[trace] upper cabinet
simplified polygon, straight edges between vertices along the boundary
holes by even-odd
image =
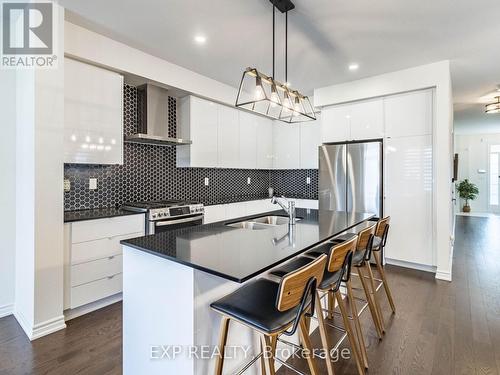
[[[65,74],[64,143],[64,163],[90,164],[123,164],[123,77],[116,73],[71,59],[65,57]]]
[[[257,143],[258,145],[257,136],[257,128],[260,117],[241,111],[239,113],[239,138],[233,138],[232,142],[239,148],[239,155],[236,156],[236,162],[239,168],[250,169],[257,169]]]
[[[219,105],[218,107],[219,115],[217,127],[217,131],[218,141],[217,145],[218,157],[218,167],[223,166],[227,168],[239,168],[240,150],[240,122],[239,111],[236,109],[231,107]],[[241,131],[245,129],[245,127],[241,127]],[[255,158],[255,149],[253,152]]]
[[[342,142],[348,140],[350,137],[350,105],[338,105],[329,107],[323,108],[321,115],[322,120],[320,125],[321,127],[321,139],[322,143],[337,142]]]
[[[192,96],[183,97],[179,102],[178,114],[180,118],[177,131],[178,137],[192,140],[192,145],[177,146],[177,167],[218,167],[218,136],[219,106],[215,103]]]
[[[273,164],[273,169],[298,169],[300,166],[300,126],[297,122],[291,124],[279,121],[274,121],[273,128],[273,149],[274,153]]]
[[[391,138],[409,136],[427,135],[432,134],[433,114],[433,89],[424,90],[391,96],[384,99],[385,123],[386,136]]]
[[[348,141],[357,140],[376,139],[383,138],[384,134],[384,108],[382,99],[370,100],[324,108],[322,112],[321,133],[321,139],[323,143]]]
[[[384,137],[384,124],[383,99],[374,99],[376,100],[363,101],[351,104],[349,107],[350,111],[350,136],[349,140],[379,139]]]
[[[179,115],[178,134],[180,138],[192,139],[192,145],[177,146],[177,167],[206,167],[256,169],[268,169],[272,167],[272,121],[260,116],[192,96],[186,96],[179,101]]]
[[[318,148],[321,143],[321,119],[318,115],[318,119],[316,121],[312,121],[300,123],[300,169],[317,169],[319,159]]]
[[[257,135],[256,139],[257,143],[257,169],[273,169],[273,121],[270,119],[261,116],[257,116]]]

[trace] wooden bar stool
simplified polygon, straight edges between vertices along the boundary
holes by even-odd
[[[381,282],[383,286],[391,308],[394,314],[396,310],[391,291],[386,278],[384,267],[382,266],[381,251],[385,247],[388,235],[389,226],[390,222],[390,215],[377,222],[373,244],[373,255],[375,260],[376,266],[382,280],[376,280]]]
[[[356,250],[353,255],[352,266],[356,268],[357,272],[351,274],[359,277],[372,318],[379,339],[382,339],[385,329],[382,321],[381,320],[381,311],[375,293],[376,289],[375,282],[369,261],[371,254],[376,226],[376,222],[369,225],[365,228],[359,231],[358,236],[358,241],[356,245]]]
[[[224,352],[227,340],[230,320],[235,320],[259,333],[262,347],[271,349],[265,351],[272,356],[264,356],[266,372],[269,375],[275,375],[274,358],[274,350],[278,336],[283,334],[290,336],[298,330],[301,341],[309,353],[313,352],[305,319],[311,309],[321,309],[320,302],[316,301],[317,295],[316,286],[322,282],[328,256],[324,255],[312,261],[300,268],[284,276],[280,283],[265,279],[259,279],[249,283],[228,295],[211,304],[212,309],[223,315],[218,348],[221,355],[217,357],[215,375],[222,375],[224,359]],[[314,358],[310,354],[307,358],[308,365],[312,375],[320,375]],[[324,349],[328,350],[327,342],[323,342]]]
[[[354,321],[356,337],[353,332],[344,300],[340,291],[340,287],[343,282],[346,285],[349,302],[354,301],[350,279],[350,270],[353,251],[355,251],[357,242],[357,237],[356,235],[349,240],[338,244],[328,243],[322,245],[315,249],[313,256],[323,256],[328,253],[328,261],[323,278],[323,281],[318,285],[317,289],[329,297],[329,308],[333,308],[334,301],[337,300],[341,316],[344,324],[344,328],[333,325],[334,328],[342,330],[345,334],[336,344],[333,348],[337,350],[345,337],[348,338],[359,373],[361,375],[365,373],[364,368],[367,367],[367,359],[366,350],[359,323],[359,316],[355,303],[350,303],[351,307],[352,320]],[[282,277],[294,269],[299,268],[312,261],[307,257],[300,257],[271,272],[271,274],[278,277]],[[328,342],[327,332],[322,324],[326,324],[324,321],[323,310],[318,302],[320,309],[315,310],[319,324],[319,331],[321,336],[325,336],[324,341]],[[327,359],[327,364],[331,365],[331,361]],[[333,347],[328,343],[330,350]],[[318,299],[321,298],[318,292]],[[332,314],[329,311],[329,318]]]

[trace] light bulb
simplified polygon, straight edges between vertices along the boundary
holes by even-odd
[[[77,138],[75,134],[72,134],[71,137],[71,141],[75,142],[77,139]]]
[[[104,141],[102,137],[101,136],[98,140],[98,141],[100,144],[104,143]]]
[[[91,141],[90,135],[89,137],[88,134],[85,138],[85,142],[90,143]]]
[[[260,100],[264,98],[265,97],[264,92],[262,85],[262,81],[260,76],[256,76],[256,80],[255,95],[255,100]]]

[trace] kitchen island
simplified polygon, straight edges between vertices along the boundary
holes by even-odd
[[[297,209],[297,224],[292,226],[286,225],[263,227],[257,230],[227,226],[232,223],[242,221],[246,218],[180,229],[123,241],[123,369],[125,374],[213,374],[214,360],[209,358],[217,343],[221,317],[210,309],[210,303],[235,290],[247,281],[266,275],[267,271],[344,232],[370,219],[374,215],[367,213],[347,213],[309,209]],[[225,362],[225,371],[234,372],[240,367],[244,358],[248,360],[259,351],[259,345],[251,330],[235,323],[230,330],[228,346],[235,348],[230,359]],[[287,216],[282,210],[254,216],[278,215]],[[259,373],[258,366],[254,366],[255,370],[247,373]]]

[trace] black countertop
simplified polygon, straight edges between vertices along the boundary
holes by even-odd
[[[330,211],[320,211],[312,209],[297,209],[296,214],[300,219],[290,232],[288,225],[283,225],[263,230],[240,229],[226,226],[225,224],[243,220],[246,218],[237,219],[199,226],[178,229],[152,235],[121,241],[123,245],[138,249],[229,280],[241,283],[270,269],[281,263],[298,255],[320,243],[349,229],[373,217],[373,214],[363,213],[345,213]],[[271,213],[286,216],[283,211],[274,211]],[[260,214],[247,217],[260,217],[268,214]]]
[[[64,211],[64,223],[72,222],[98,219],[130,215],[136,215],[141,213],[123,210],[119,208],[101,208],[97,209],[80,210],[70,211]]]

